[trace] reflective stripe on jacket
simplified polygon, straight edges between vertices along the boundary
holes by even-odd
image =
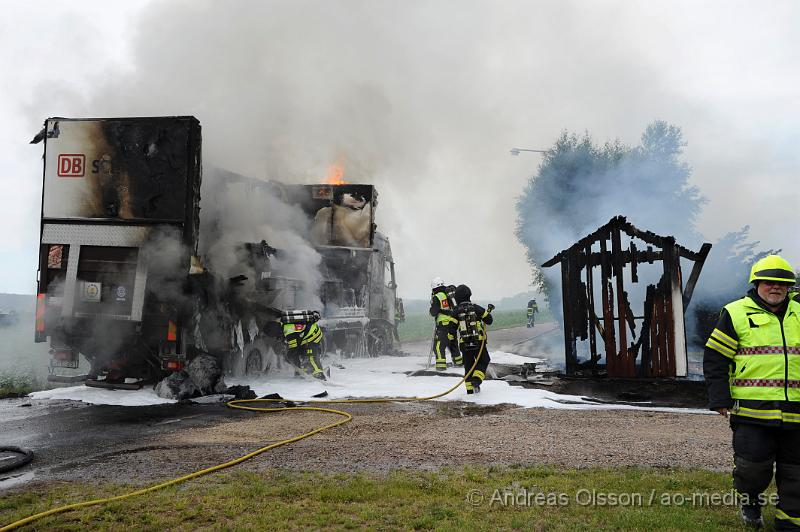
[[[438,299],[440,309],[451,310],[450,300],[445,292],[439,291],[434,293],[434,297]],[[449,315],[439,312],[436,317],[436,323],[442,325],[453,324],[457,324],[458,320],[452,316],[447,316]]]
[[[749,296],[724,306],[732,320],[737,340],[716,329],[712,333],[706,345],[731,358],[734,362],[729,381],[732,399],[767,401],[800,401],[800,304],[790,299],[783,319],[757,305]],[[745,408],[741,415],[749,415],[753,417],[780,416],[780,411],[747,412]]]
[[[308,324],[296,323],[287,323],[283,327],[284,338],[289,349],[293,349],[299,346],[303,346],[311,344],[319,344],[322,339],[322,332],[317,323]]]

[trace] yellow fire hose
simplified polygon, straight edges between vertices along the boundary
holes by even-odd
[[[347,412],[335,409],[309,406],[298,406],[273,408],[249,406],[243,406],[250,403],[288,402],[298,402],[316,404],[375,403],[429,401],[442,397],[456,390],[474,370],[483,352],[487,333],[484,328],[484,334],[478,354],[471,368],[458,383],[443,392],[425,397],[372,398],[304,401],[294,401],[289,399],[265,398],[236,400],[230,401],[226,405],[231,408],[261,412],[314,411],[335,414],[344,418],[338,421],[315,429],[300,435],[265,446],[235,459],[145,488],[117,496],[90,500],[58,507],[23,518],[0,528],[0,532],[12,530],[45,517],[77,509],[126,499],[151,492],[234,466],[272,449],[302,440],[321,432],[344,424],[352,420],[353,416]]]

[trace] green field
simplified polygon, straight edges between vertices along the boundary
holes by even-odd
[[[402,323],[398,326],[398,331],[401,341],[412,341],[432,338],[434,323],[433,318],[427,314],[413,314],[406,316],[406,321]],[[492,314],[494,318],[493,324],[489,327],[489,331],[494,330],[522,326],[526,325],[527,319],[526,310],[513,310],[507,311],[495,310]],[[552,317],[548,310],[536,315],[536,322],[538,323],[552,320]]]
[[[298,473],[270,469],[262,473],[238,472],[216,475],[127,500],[44,518],[32,525],[38,529],[83,530],[88,528],[105,530],[224,529],[285,530],[307,529],[448,530],[740,530],[729,474],[699,470],[622,468],[610,469],[567,469],[551,467],[466,468],[433,472],[399,471],[386,474],[344,474]],[[49,483],[24,492],[11,492],[0,496],[0,527],[31,514],[63,504],[124,493],[131,487],[90,483]],[[769,523],[773,520],[774,508],[768,505],[764,516]]]

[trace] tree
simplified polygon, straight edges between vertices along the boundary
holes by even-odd
[[[531,177],[517,203],[518,219],[515,234],[527,249],[527,257],[532,267],[533,285],[552,301],[551,283],[539,265],[618,214],[626,215],[634,224],[659,233],[674,235],[682,242],[692,245],[700,242],[700,235],[694,230],[694,222],[705,200],[697,188],[688,184],[692,169],[679,159],[685,144],[680,128],[656,120],[645,128],[639,147],[627,147],[618,140],[597,146],[588,133],[581,135],[563,132],[544,156],[537,173]]]

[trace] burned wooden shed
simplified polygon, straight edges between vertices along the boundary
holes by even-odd
[[[704,243],[697,253],[679,245],[672,236],[662,236],[638,229],[623,216],[616,216],[604,225],[542,264],[543,268],[561,264],[564,341],[567,375],[589,374],[594,375],[605,373],[610,377],[686,377],[688,368],[684,323],[684,314],[712,244]],[[657,263],[662,262],[663,269],[659,280],[645,288],[643,307],[637,315],[633,311],[625,284],[626,278],[632,283],[639,283],[639,265]],[[693,262],[691,273],[684,287],[680,263],[681,257]],[[578,362],[577,340],[588,341],[589,359]],[[623,233],[627,235],[628,247],[623,249]],[[595,300],[600,297],[600,313],[596,309]],[[602,345],[603,353],[599,352],[598,342]]]

